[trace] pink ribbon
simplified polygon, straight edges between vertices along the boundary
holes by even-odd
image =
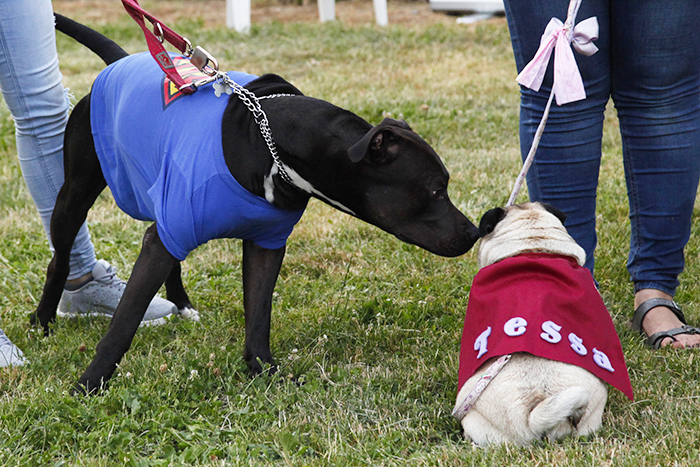
[[[591,41],[598,39],[598,23],[596,17],[591,17],[581,22],[574,27],[572,33],[570,27],[556,18],[551,19],[542,37],[540,46],[534,57],[516,78],[517,82],[524,86],[539,92],[553,49],[554,51],[554,73],[553,90],[556,98],[557,106],[584,99],[586,95],[582,79],[569,43],[578,52],[588,56],[596,53],[598,49]]]

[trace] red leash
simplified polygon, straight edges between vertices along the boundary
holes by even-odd
[[[200,47],[193,49],[191,44],[187,38],[181,36],[165,25],[159,20],[141,8],[137,0],[122,0],[123,5],[131,17],[137,22],[144,32],[150,53],[167,76],[185,95],[195,93],[197,86],[204,83],[187,83],[178,72],[163,45],[165,39],[174,46],[200,70],[213,77],[218,71],[218,63],[213,57]],[[146,18],[154,28],[152,32],[146,25]],[[208,67],[210,61],[212,66]],[[214,81],[211,79],[206,82]]]
[[[226,73],[219,71],[218,61],[205,50],[198,46],[193,49],[189,40],[176,33],[140,7],[137,0],[122,0],[123,5],[129,14],[141,27],[146,37],[149,51],[165,74],[179,89],[184,94],[193,94],[199,86],[209,83],[214,82],[213,88],[216,96],[235,94],[252,113],[270,153],[279,174],[282,179],[293,186],[297,187],[285,169],[284,165],[279,158],[266,115],[259,103],[259,99],[255,94],[234,82]],[[185,57],[189,58],[191,64],[209,77],[189,83],[184,80],[177,70],[163,44],[164,39],[175,46]],[[145,18],[154,26],[154,32],[146,26]],[[273,94],[264,98],[287,96],[289,94]]]

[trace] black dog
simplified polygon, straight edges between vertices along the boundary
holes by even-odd
[[[315,197],[334,207],[385,230],[400,239],[442,256],[458,256],[469,250],[478,238],[478,230],[452,203],[447,195],[448,173],[435,151],[403,122],[387,119],[375,128],[354,114],[323,101],[303,96],[297,89],[278,76],[265,74],[244,87],[261,98],[259,102],[267,116],[280,162],[276,164],[255,120],[236,95],[229,97],[219,128],[227,170],[244,189],[283,210],[303,211],[310,197]],[[97,197],[108,184],[97,154],[91,123],[91,103],[97,94],[93,92],[80,101],[70,116],[65,135],[65,182],[58,196],[52,219],[51,229],[55,253],[47,271],[47,279],[39,306],[31,318],[48,333],[69,271],[69,253],[78,230]],[[161,285],[165,283],[168,298],[181,310],[192,306],[182,284],[180,262],[166,247],[157,221],[145,233],[141,251],[108,331],[97,347],[95,358],[79,380],[76,390],[88,394],[110,379],[122,357],[129,348],[147,307]],[[272,294],[286,248],[265,248],[243,237],[243,282],[246,337],[244,356],[250,371],[255,375],[263,370],[261,363],[275,366],[269,345]],[[101,57],[108,65],[129,55],[115,43],[89,28],[57,15],[57,29],[81,42]],[[178,122],[167,131],[178,132],[197,122]],[[203,88],[196,94],[212,91]]]

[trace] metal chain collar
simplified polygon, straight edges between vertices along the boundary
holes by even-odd
[[[228,94],[235,93],[253,115],[280,175],[283,180],[292,186],[296,186],[286,171],[278,155],[266,115],[260,105],[259,100],[263,98],[270,98],[284,96],[292,96],[292,94],[276,94],[260,98],[234,81],[224,72],[220,71],[218,61],[206,50],[198,46],[192,52],[189,58],[194,66],[209,77],[205,78],[183,86],[195,89],[209,83],[214,82],[213,86],[216,96],[219,97],[224,93]]]
[[[258,100],[265,98],[271,98],[285,96],[293,96],[293,94],[276,94],[259,98],[252,92],[230,79],[227,74],[217,70],[217,82],[220,82],[232,90],[253,115],[272,157],[274,163],[282,179],[292,186],[296,186],[286,171],[278,155],[275,143],[274,142],[267,117]]]

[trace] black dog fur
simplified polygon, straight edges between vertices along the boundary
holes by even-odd
[[[447,195],[448,173],[435,151],[403,122],[387,119],[375,127],[352,113],[320,100],[298,95],[262,101],[282,161],[313,187],[313,191],[305,191],[274,176],[274,205],[289,209],[303,209],[312,195],[403,240],[442,256],[458,256],[469,250],[478,238],[478,230],[452,203]],[[69,271],[69,255],[74,239],[90,208],[106,184],[94,147],[90,123],[90,95],[80,101],[72,113],[66,129],[64,150],[65,182],[58,196],[52,219],[51,230],[55,253],[49,267],[42,297],[31,323],[40,324],[48,335]],[[97,346],[95,357],[74,388],[78,393],[91,393],[109,380],[131,343],[149,303],[164,282],[168,297],[180,309],[193,306],[181,282],[179,262],[164,248],[154,223],[146,231],[140,253],[108,331]],[[242,264],[245,319],[245,359],[253,375],[263,371],[263,365],[275,365],[269,346],[272,295],[286,249],[265,249],[244,240]],[[258,196],[265,197],[263,181],[272,169],[272,159],[261,137],[249,158],[232,158],[229,154],[241,154],[240,142],[227,137],[225,130],[222,142],[227,165],[231,173],[242,186]],[[57,29],[84,44],[109,64],[127,55],[118,45],[96,32],[57,14]],[[277,75],[264,75],[246,87],[253,92],[260,83],[290,85]],[[229,110],[242,104],[234,94],[230,99],[222,121],[224,129],[231,124]],[[255,125],[250,131],[260,137]]]

